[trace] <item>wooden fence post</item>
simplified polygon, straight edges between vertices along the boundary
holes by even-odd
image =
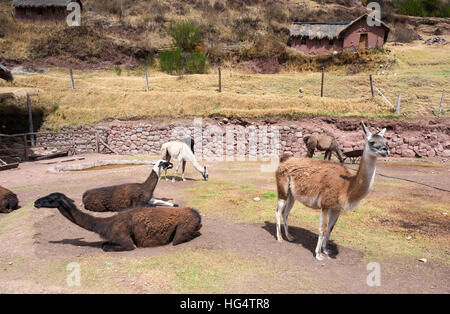
[[[400,93],[399,93],[397,101],[396,113],[399,114],[400,114],[400,106],[402,94]]]
[[[221,68],[220,65],[218,69],[219,79],[219,90],[217,91],[221,92],[222,90],[221,74]]]
[[[144,68],[146,83],[146,92],[149,92],[149,87],[148,76],[147,69],[146,67]]]
[[[442,95],[440,103],[439,113],[439,117],[443,116],[442,115],[442,111],[443,105],[445,94],[445,88],[442,93]]]
[[[73,72],[71,68],[69,70],[71,82],[72,91],[73,90],[75,89],[73,76]]]
[[[27,93],[27,105],[28,109],[29,123],[29,131],[30,133],[34,133],[33,121],[32,114],[32,110],[30,97]],[[35,136],[33,135],[31,135],[31,141],[33,148],[35,145]]]
[[[25,134],[23,135],[24,145],[24,155],[25,161],[28,161],[29,160],[28,153],[27,148],[28,150],[27,135]]]
[[[321,83],[321,97],[323,97],[324,83],[324,69],[322,66],[322,70]]]
[[[371,73],[370,76],[370,82],[371,92],[372,98],[375,97],[374,92],[373,83],[373,79]]]

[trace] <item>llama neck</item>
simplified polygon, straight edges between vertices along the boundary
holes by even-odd
[[[203,167],[196,161],[195,156],[192,162],[193,165],[196,170],[203,174],[204,171],[204,167]]]
[[[159,179],[158,172],[153,169],[150,174],[146,181],[143,184],[144,189],[148,191],[152,191],[155,189]]]
[[[376,169],[376,165],[377,157],[371,156],[367,153],[369,148],[366,145],[360,164],[359,168],[356,175],[352,178],[349,189],[349,195],[348,197],[349,203],[357,202],[364,198],[368,193],[372,185],[375,175]]]
[[[100,218],[94,217],[81,211],[74,205],[64,200],[58,207],[60,213],[75,224],[87,230],[91,231],[96,232],[99,226],[105,222],[105,218]]]

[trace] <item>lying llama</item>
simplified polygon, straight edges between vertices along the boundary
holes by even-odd
[[[361,200],[367,195],[374,181],[377,157],[381,156],[386,157],[389,153],[387,142],[383,137],[386,128],[374,135],[366,127],[363,122],[362,124],[366,139],[365,149],[356,175],[352,175],[344,166],[337,163],[306,158],[296,158],[282,157],[276,173],[278,196],[278,201],[276,215],[278,241],[282,241],[280,221],[283,214],[285,236],[289,241],[293,240],[288,231],[288,217],[295,200],[297,200],[308,207],[321,210],[318,241],[315,249],[316,259],[323,260],[322,250],[328,256],[330,252],[326,249],[328,240],[341,211],[356,208]]]
[[[182,163],[182,180],[186,181],[184,176],[185,170],[186,162],[191,162],[196,170],[201,173],[205,181],[209,180],[208,179],[208,174],[206,166],[202,167],[197,161],[190,147],[186,143],[175,141],[174,141],[163,144],[161,150],[161,158],[169,161],[173,158],[178,161],[173,177],[172,182],[175,182],[175,178],[179,169],[180,163]],[[167,169],[165,172],[165,178],[167,181]]]
[[[113,216],[105,218],[94,217],[81,211],[75,206],[74,201],[63,194],[59,193],[53,193],[37,200],[34,205],[37,208],[57,208],[63,216],[75,224],[89,231],[95,232],[108,242],[102,244],[103,251],[128,251],[133,250],[137,247],[153,247],[167,244],[171,242],[175,245],[189,241],[200,235],[199,231],[201,227],[201,216],[196,210],[189,208],[169,208],[165,207],[155,208],[139,208],[119,213]]]
[[[0,213],[10,213],[15,210],[19,208],[18,204],[19,202],[16,194],[15,194],[9,190],[0,186]]]
[[[165,170],[173,167],[172,163],[162,160],[160,160],[155,163],[149,176],[144,183],[134,183],[105,187],[89,190],[84,193],[82,199],[85,209],[96,212],[115,211],[119,211],[128,208],[147,205],[151,199],[154,191],[158,182],[161,169]]]
[[[337,141],[333,137],[325,135],[314,134],[309,136],[304,137],[304,142],[307,148],[307,157],[312,158],[316,149],[320,151],[325,151],[324,159],[330,160],[333,150],[337,156],[341,163],[343,163],[346,157],[342,153],[338,146]]]

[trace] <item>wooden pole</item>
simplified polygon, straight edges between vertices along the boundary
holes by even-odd
[[[371,73],[370,75],[370,82],[371,92],[372,98],[375,97],[373,85],[373,79]]]
[[[25,134],[23,135],[24,145],[24,155],[25,161],[28,161],[29,160],[28,153],[28,149],[27,151],[28,146],[27,139],[27,135]]]
[[[30,133],[34,133],[33,121],[32,114],[32,110],[30,97],[27,93],[27,105],[28,109],[29,123],[29,131]],[[35,146],[35,136],[33,135],[31,135],[31,140],[32,146]]]
[[[321,97],[323,97],[324,85],[324,69],[322,66],[322,70],[321,83]]]
[[[71,82],[72,91],[73,90],[75,89],[73,76],[73,72],[71,68],[69,70]]]
[[[222,90],[221,74],[221,69],[220,65],[218,69],[219,79],[219,92],[223,91]]]
[[[400,93],[399,93],[397,101],[396,113],[399,114],[400,114],[400,106],[402,94]]]
[[[144,70],[145,74],[146,86],[146,92],[149,92],[149,88],[148,75],[147,69],[145,66]]]
[[[439,113],[439,117],[443,116],[442,115],[442,111],[443,105],[445,94],[445,88],[442,93],[442,95],[440,103]]]
[[[394,111],[395,109],[394,105],[385,97],[385,96],[376,86],[375,88],[379,94],[380,95],[381,95],[384,100],[393,108]]]

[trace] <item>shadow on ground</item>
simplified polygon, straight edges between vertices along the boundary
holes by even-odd
[[[301,245],[312,253],[314,254],[318,238],[318,235],[306,229],[299,227],[289,226],[289,231],[290,235],[294,238],[292,242]],[[265,224],[262,228],[268,232],[276,239],[276,224],[265,220]],[[331,240],[328,243],[328,248],[331,253],[329,257],[334,258],[339,254],[339,250],[336,244]],[[282,230],[283,239],[287,241],[284,234],[284,230]]]

